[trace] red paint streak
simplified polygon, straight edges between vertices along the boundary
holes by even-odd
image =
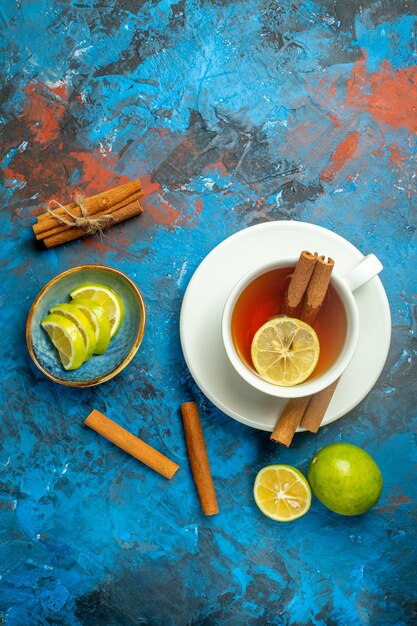
[[[226,178],[230,176],[230,172],[227,169],[222,161],[218,161],[217,163],[211,164],[209,168],[207,168],[209,171],[218,170],[220,174],[220,176]]]
[[[82,174],[80,178],[82,182],[81,192],[89,196],[104,190],[124,183],[129,182],[130,178],[124,175],[116,174],[109,166],[114,165],[117,161],[109,156],[105,158],[97,151],[93,153],[72,153],[71,156],[75,158],[81,164]],[[182,211],[174,207],[166,200],[163,197],[163,191],[159,183],[153,180],[151,176],[140,177],[140,173],[138,173],[141,181],[142,188],[144,195],[140,201],[144,209],[145,214],[150,218],[152,222],[165,226],[171,226],[177,224],[179,220],[183,217]]]
[[[141,182],[142,189],[144,193],[144,200],[141,200],[142,203],[146,202],[146,198],[154,193],[159,192],[157,193],[162,193],[161,187],[159,183],[155,181],[153,181],[151,175],[148,175],[140,178]]]
[[[400,496],[392,496],[390,499],[390,504],[384,507],[380,508],[379,507],[379,512],[391,512],[399,508],[401,505],[406,504],[414,501],[408,497],[403,495],[398,495]]]
[[[94,237],[88,237],[83,239],[83,243],[91,249],[99,253],[100,254],[104,254],[110,251],[114,250],[114,248],[103,240],[99,238],[99,235]]]
[[[406,127],[413,132],[417,132],[417,65],[404,69],[392,71],[388,62],[384,62],[378,72],[367,72],[366,67],[366,58],[355,63],[347,87],[346,105],[370,112],[376,118],[395,128]]]
[[[21,187],[26,182],[25,175],[15,172],[9,167],[5,167],[3,170],[6,181],[6,187],[10,188]],[[15,180],[16,182],[17,179],[20,183],[16,184]]]
[[[161,206],[160,207],[154,206],[153,211],[153,221],[161,225],[168,226],[176,224],[178,220],[182,217],[182,212],[174,207],[159,194],[158,199]]]
[[[104,158],[98,150],[92,153],[82,152],[70,153],[70,157],[74,158],[81,166],[81,176],[79,177],[82,182],[81,192],[86,195],[92,195],[128,182],[132,179],[125,175],[115,173],[112,168],[115,164],[115,159],[109,158]]]
[[[174,226],[182,216],[182,212],[174,207],[167,201],[163,197],[163,191],[159,183],[153,180],[149,174],[146,178],[141,178],[142,188],[144,193],[144,197],[140,201],[144,209],[144,217],[150,219],[152,223],[159,224],[165,226]]]
[[[338,171],[342,169],[346,162],[352,159],[356,151],[359,139],[359,131],[354,131],[347,136],[339,145],[333,153],[331,160],[331,164],[324,169],[321,176],[321,179],[327,181],[331,181]]]
[[[390,154],[390,163],[396,165],[398,170],[402,170],[403,168],[403,162],[407,160],[408,159],[404,156],[403,156],[399,149],[394,146],[388,146],[388,150]]]
[[[183,220],[178,224],[183,225],[184,225],[188,222],[193,221],[201,212],[203,208],[202,200],[198,199],[197,198],[194,202],[195,210],[192,214],[188,215],[185,216]]]
[[[256,205],[256,207],[258,210],[262,209],[263,206],[265,202],[267,196],[263,195],[257,200]]]
[[[28,84],[24,90],[27,97],[24,107],[23,115],[31,132],[39,143],[44,145],[58,138],[60,130],[60,121],[62,120],[65,110],[65,101],[63,102],[61,98],[67,98],[67,93],[65,85],[61,85],[55,88],[51,88],[40,82]]]
[[[403,495],[404,496],[399,496],[398,495],[397,500],[400,504],[410,502],[414,501],[412,499],[408,497]]]
[[[197,217],[201,212],[203,208],[203,205],[201,200],[200,199],[196,199],[194,202],[195,209],[194,213],[190,216],[190,218]]]
[[[341,127],[342,123],[341,122],[335,114],[329,113],[328,116],[331,120],[333,123],[335,128],[337,128]]]
[[[384,155],[384,150],[386,145],[384,141],[382,141],[382,142],[378,148],[372,151],[373,156],[380,156]]]
[[[166,226],[171,226],[178,225],[183,226],[196,218],[201,212],[203,208],[202,200],[198,199],[194,201],[195,211],[189,215],[184,215],[181,209],[175,207],[163,197],[163,190],[158,182],[154,180],[149,175],[142,179],[142,188],[144,192],[144,196],[140,201],[144,209],[144,213],[143,217],[146,222]]]
[[[170,136],[170,132],[168,128],[162,127],[158,128],[153,128],[152,131],[157,133],[158,134],[160,138],[164,138]],[[171,117],[169,116],[164,116],[167,117]]]

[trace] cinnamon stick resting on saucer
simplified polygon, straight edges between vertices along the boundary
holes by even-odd
[[[312,396],[304,412],[300,425],[313,433],[317,433],[325,414],[333,396],[340,378],[339,378],[326,388]]]
[[[289,447],[292,441],[295,432],[300,423],[304,413],[310,400],[311,396],[306,396],[306,397],[290,399],[287,403],[275,426],[270,438],[273,441]]]

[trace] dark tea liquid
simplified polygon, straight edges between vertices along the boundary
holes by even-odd
[[[285,267],[268,271],[255,279],[248,285],[238,298],[232,315],[231,326],[232,337],[237,351],[244,363],[254,370],[251,355],[251,344],[256,331],[265,323],[281,314],[285,294],[295,267]],[[345,310],[341,299],[334,287],[330,284],[322,306],[313,327],[317,334],[320,344],[320,356],[316,367],[309,380],[325,372],[336,360],[343,348],[347,331],[347,319]]]

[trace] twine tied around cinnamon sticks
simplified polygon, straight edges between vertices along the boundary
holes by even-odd
[[[71,241],[81,237],[103,232],[104,228],[111,226],[130,218],[141,214],[143,210],[138,199],[143,196],[140,179],[136,179],[127,183],[89,197],[78,194],[72,203],[64,205],[55,200],[50,202],[45,212],[39,215],[36,222],[32,227],[37,240],[42,241],[48,249]],[[51,208],[54,203],[56,208]]]
[[[54,199],[50,201],[47,208],[47,212],[58,222],[71,227],[75,227],[83,229],[86,235],[91,235],[97,233],[97,232],[102,233],[105,228],[115,221],[114,217],[110,214],[101,215],[96,218],[89,213],[84,204],[85,198],[82,194],[76,194],[74,198],[74,203],[80,208],[81,216],[78,216],[70,211],[67,207],[63,205]],[[62,209],[70,219],[67,218],[55,213],[52,209],[52,205],[54,204]]]

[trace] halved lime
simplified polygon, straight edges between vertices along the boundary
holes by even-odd
[[[58,351],[63,367],[67,370],[75,370],[83,363],[87,355],[84,339],[81,333],[74,322],[59,314],[55,313],[51,313],[42,320],[41,325],[48,334],[52,342]]]
[[[287,522],[298,518],[302,516],[309,510],[311,502],[311,489],[305,477],[296,468],[286,465],[277,465],[264,466],[257,475],[254,486],[254,496],[256,504],[265,515],[276,521]]]
[[[93,326],[91,322],[81,310],[73,304],[63,303],[52,307],[49,313],[57,313],[70,320],[75,324],[82,335],[86,346],[87,358],[90,358],[96,347],[97,341]]]
[[[119,295],[112,289],[105,285],[97,283],[88,282],[80,285],[73,290],[70,294],[73,299],[80,298],[84,298],[95,302],[102,306],[106,313],[110,322],[111,338],[115,335],[119,328],[123,320],[124,314],[124,307],[123,302]]]
[[[110,341],[110,325],[109,320],[102,306],[95,302],[85,298],[77,298],[73,300],[73,305],[77,307],[87,318],[90,322],[94,331],[96,339],[96,345],[94,350],[94,354],[103,354],[106,350]]]

